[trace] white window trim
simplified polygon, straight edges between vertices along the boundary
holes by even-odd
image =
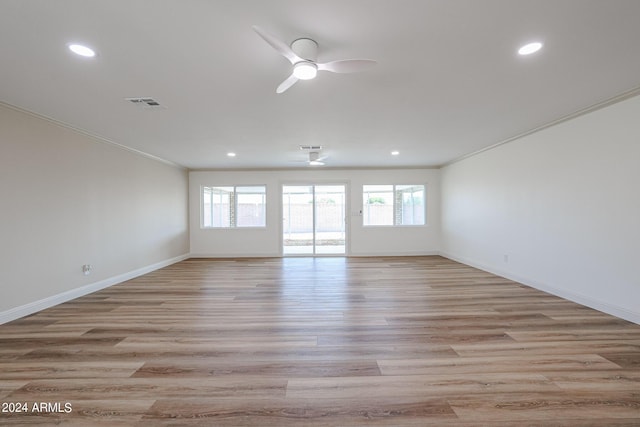
[[[200,228],[203,230],[245,230],[243,229],[259,230],[267,228],[267,194],[268,190],[266,184],[242,184],[240,185],[201,185],[199,193],[200,205]],[[234,203],[233,207],[234,213],[237,213],[237,187],[264,187],[263,202],[264,212],[265,218],[264,225],[254,226],[240,226],[233,224],[226,226],[205,226],[204,223],[204,188],[215,188],[220,188],[224,187],[233,188],[234,199]],[[232,215],[233,218],[237,221],[237,215]]]
[[[426,227],[428,226],[427,207],[427,184],[415,183],[411,183],[407,184],[403,183],[398,183],[392,184],[386,183],[388,184],[363,184],[361,188],[362,211],[362,226],[366,228],[409,228]],[[364,212],[366,204],[364,202],[364,186],[392,186],[392,194],[395,195],[396,187],[401,186],[423,186],[423,210],[424,224],[398,224],[397,212],[395,204],[395,197],[393,201],[392,209],[393,213],[393,220],[394,224],[365,224],[365,216]]]

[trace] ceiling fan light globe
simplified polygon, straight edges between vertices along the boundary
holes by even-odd
[[[293,74],[295,77],[301,80],[310,80],[316,77],[317,73],[317,67],[314,63],[308,62],[300,62],[294,65]]]
[[[521,47],[518,51],[519,54],[524,56],[532,54],[540,50],[543,46],[544,45],[540,42],[532,42]]]
[[[94,50],[86,46],[78,44],[69,44],[68,47],[72,52],[80,56],[91,58],[96,56],[96,54]]]

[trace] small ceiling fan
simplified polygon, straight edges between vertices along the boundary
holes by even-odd
[[[321,157],[319,152],[315,151],[311,151],[310,153],[309,151],[309,160],[306,162],[311,166],[321,166],[325,165],[324,160],[329,157],[325,155]]]
[[[296,160],[293,162],[300,163],[306,163],[311,166],[321,166],[325,165],[324,160],[328,158],[329,156],[327,155],[321,156],[319,151],[309,151],[308,154],[308,159],[306,160]]]
[[[289,46],[258,26],[253,26],[254,31],[278,52],[290,61],[293,66],[292,74],[277,87],[276,92],[279,94],[285,91],[300,80],[309,80],[315,78],[318,71],[328,71],[336,73],[350,73],[362,71],[376,65],[377,61],[366,59],[352,59],[340,60],[324,63],[317,62],[317,51],[318,45],[314,40],[307,38],[301,38],[294,41]]]

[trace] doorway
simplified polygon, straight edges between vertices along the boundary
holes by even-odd
[[[283,214],[283,255],[346,255],[346,185],[337,185],[285,185],[282,192]]]

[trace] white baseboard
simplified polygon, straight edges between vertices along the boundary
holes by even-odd
[[[640,325],[640,313],[632,311],[622,307],[594,299],[588,296],[578,293],[561,289],[523,277],[520,277],[509,272],[502,270],[496,268],[445,252],[438,253],[444,257],[470,266],[508,279],[542,291],[594,309],[614,316]]]
[[[417,256],[415,257],[424,256],[431,256],[440,255],[440,251],[407,251],[401,252],[396,251],[392,252],[372,252],[352,253],[347,255],[353,257],[408,257]]]
[[[192,253],[189,258],[202,258],[206,259],[209,258],[214,259],[237,258],[277,258],[282,256],[278,253],[273,254],[267,253],[253,253],[231,254],[207,253]]]
[[[115,276],[58,294],[14,308],[8,310],[0,313],[0,325],[29,315],[54,306],[74,299],[140,276],[189,258],[189,254],[179,256],[169,259],[119,275]]]
[[[264,253],[260,254],[252,253],[230,254],[206,253],[192,253],[189,258],[216,258],[220,259],[229,258],[270,258],[293,257],[367,257],[392,257],[415,256],[429,256],[440,255],[440,251],[433,251],[399,252],[370,252],[341,254],[296,254],[284,255],[280,253]]]

